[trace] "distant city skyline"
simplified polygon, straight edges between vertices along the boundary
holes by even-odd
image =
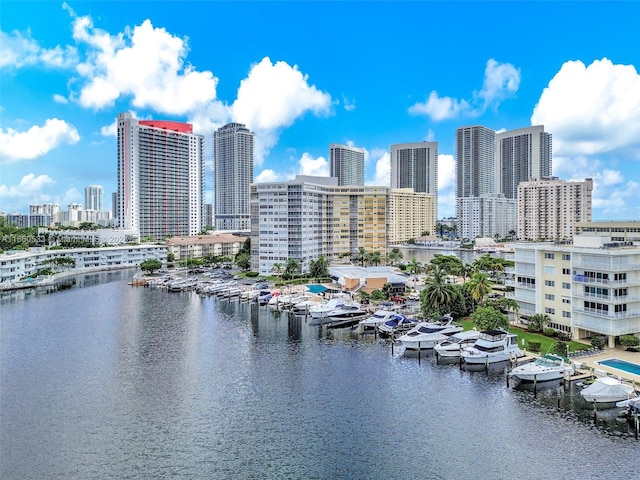
[[[198,2],[198,19],[221,18],[213,38],[207,21],[194,21],[193,12],[176,2],[129,2],[124,10],[119,2],[39,2],[3,1],[0,66],[0,212],[28,213],[30,204],[83,204],[86,185],[103,185],[107,210],[117,189],[117,113],[131,111],[136,118],[190,123],[205,140],[205,203],[213,202],[213,132],[229,122],[242,123],[255,134],[254,182],[290,181],[296,174],[329,176],[329,145],[334,144],[357,146],[365,150],[364,183],[370,185],[390,186],[390,145],[428,141],[438,142],[438,218],[455,216],[455,130],[478,124],[499,132],[541,125],[553,138],[553,175],[570,182],[593,178],[593,221],[639,218],[640,104],[639,43],[640,2],[561,2],[254,2]],[[349,22],[350,31],[328,37],[326,29],[337,17]],[[386,35],[389,25],[402,25],[403,35]],[[423,36],[426,15],[432,18],[428,36]]]

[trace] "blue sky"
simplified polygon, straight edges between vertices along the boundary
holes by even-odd
[[[255,181],[289,180],[296,174],[327,175],[329,143],[349,143],[366,149],[366,184],[388,185],[390,144],[434,139],[439,142],[439,216],[454,215],[454,134],[457,127],[479,124],[499,131],[541,124],[554,136],[553,174],[568,181],[594,177],[593,220],[635,219],[639,218],[640,112],[640,2],[364,2],[297,2],[133,1],[54,2],[4,1],[0,4],[0,211],[27,213],[30,203],[84,203],[84,186],[103,184],[107,207],[116,182],[115,118],[119,112],[132,111],[137,117],[193,122],[196,133],[206,134],[207,200],[212,201],[211,136],[214,129],[232,120],[247,124],[256,134]]]

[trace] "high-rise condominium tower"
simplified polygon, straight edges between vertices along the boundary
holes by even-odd
[[[118,117],[118,180],[117,225],[121,228],[138,230],[141,238],[161,239],[171,235],[176,236],[195,235],[201,231],[204,176],[204,156],[203,152],[204,138],[193,133],[191,124],[169,121],[135,120],[130,113],[120,113]]]
[[[236,123],[230,123],[214,132],[213,142],[214,152],[214,172],[215,228],[219,230],[250,230],[250,185],[253,181],[254,147],[254,134],[242,124]]]
[[[416,192],[437,194],[437,178],[438,170],[437,166],[438,154],[438,142],[416,142],[414,143],[404,143],[391,145],[391,159],[390,184],[391,188],[412,188]]]
[[[364,186],[364,149],[340,144],[330,144],[330,176],[338,178],[338,182],[339,186],[354,185]]]
[[[90,210],[103,211],[103,198],[104,196],[103,187],[99,185],[90,185],[85,188],[85,210]]]
[[[482,126],[469,126],[456,129],[456,198],[476,197],[498,193],[496,180],[497,170],[495,159],[495,131]]]
[[[508,131],[496,134],[496,160],[499,173],[497,177],[498,183],[498,191],[504,194],[506,198],[517,198],[519,182],[550,177],[552,173],[552,139],[551,134],[544,132],[544,126],[540,125]]]

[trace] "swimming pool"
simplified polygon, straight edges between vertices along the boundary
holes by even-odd
[[[608,359],[602,361],[596,362],[599,364],[625,371],[636,375],[640,375],[640,365],[630,362],[618,359]]]

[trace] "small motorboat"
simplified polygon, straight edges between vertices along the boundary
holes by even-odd
[[[602,408],[609,408],[614,407],[617,403],[636,397],[636,392],[632,386],[623,383],[616,378],[608,376],[598,378],[590,385],[580,391],[580,395],[588,402],[596,405]]]
[[[390,310],[377,310],[374,314],[364,319],[360,320],[359,324],[363,330],[371,330],[381,325],[395,316],[397,312]]]
[[[517,335],[503,330],[488,330],[481,332],[474,345],[470,347],[466,347],[461,350],[461,357],[466,364],[475,365],[485,365],[505,361],[514,360],[525,355],[518,346],[518,339]]]
[[[542,382],[563,379],[574,374],[574,369],[570,364],[566,363],[564,358],[560,356],[552,354],[546,354],[537,358],[534,362],[524,364],[514,368],[509,374],[509,377],[515,378],[521,382]]]
[[[386,321],[378,327],[379,334],[391,336],[409,331],[413,328],[419,323],[418,320],[399,314],[395,314],[391,319]]]

